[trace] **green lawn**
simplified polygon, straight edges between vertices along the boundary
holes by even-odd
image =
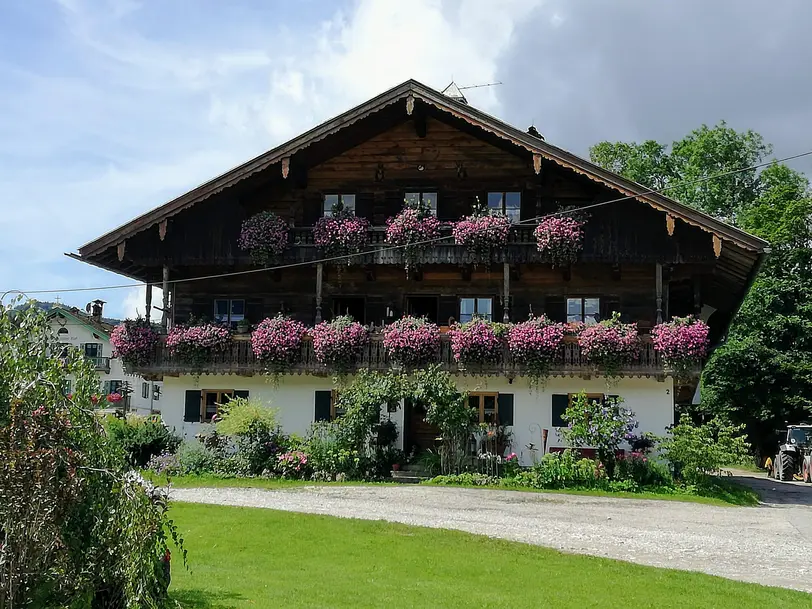
[[[556,551],[457,532],[405,526],[382,522],[340,519],[251,508],[174,504],[170,511],[186,540],[190,571],[184,571],[178,552],[174,553],[171,594],[184,608],[353,608],[390,607],[405,608],[520,608],[524,607],[585,608],[699,608],[731,609],[810,606],[808,594],[741,583],[699,574],[646,567],[605,559],[563,554]]]
[[[633,493],[567,489],[551,490],[540,490],[527,488],[471,486],[477,489],[494,488],[501,490],[554,493],[637,499],[668,500],[692,502],[720,506],[752,506],[758,504],[759,498],[755,491],[723,480],[718,487],[714,489],[712,496],[700,496],[683,493],[661,493],[649,492]],[[273,490],[286,489],[304,486],[323,485],[381,485],[396,484],[391,482],[368,483],[362,482],[320,482],[257,478],[226,478],[210,475],[189,475],[171,478],[171,484],[177,488],[260,488]],[[156,484],[166,484],[167,478],[146,473],[144,475]]]

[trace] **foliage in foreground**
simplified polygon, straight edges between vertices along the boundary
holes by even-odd
[[[179,541],[171,521],[166,514],[168,506],[164,494],[130,472],[123,452],[108,438],[92,408],[92,396],[98,384],[90,364],[80,354],[70,352],[64,360],[54,355],[60,351],[43,314],[32,307],[11,317],[9,308],[0,309],[0,526],[0,607],[63,607],[82,609],[162,607],[165,603],[167,582],[162,561],[168,550],[168,535]],[[71,396],[62,395],[64,374],[74,374],[76,388]]]

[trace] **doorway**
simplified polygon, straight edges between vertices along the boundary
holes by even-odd
[[[437,296],[406,296],[406,313],[415,317],[424,317],[428,320],[434,323],[438,323],[438,310],[439,300]]]
[[[366,324],[365,313],[365,299],[362,297],[336,297],[332,299],[332,319],[340,316],[347,315],[351,316],[354,320],[362,324]]]
[[[439,429],[425,421],[426,411],[426,405],[407,397],[404,401],[404,449],[407,455],[412,452],[419,453],[428,449],[436,446]]]

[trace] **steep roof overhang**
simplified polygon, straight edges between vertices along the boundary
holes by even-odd
[[[281,174],[286,176],[293,155],[378,111],[400,102],[405,102],[405,112],[411,115],[417,99],[532,154],[536,171],[540,171],[542,159],[568,169],[664,212],[673,217],[713,234],[720,241],[728,241],[745,250],[756,253],[764,252],[769,247],[767,242],[708,215],[648,189],[512,126],[473,107],[454,100],[414,80],[409,80],[251,160],[146,213],[79,248],[79,255],[73,257],[90,262],[93,257],[111,246],[120,245],[129,237],[153,226],[159,226],[172,216],[276,164],[280,165]]]
[[[100,321],[98,325],[83,318],[66,308],[55,306],[50,309],[46,316],[49,320],[53,319],[60,315],[70,319],[98,336],[105,341],[109,342],[110,338],[109,335],[113,327]]]

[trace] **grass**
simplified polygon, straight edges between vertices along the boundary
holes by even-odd
[[[559,609],[592,607],[613,608],[645,608],[740,609],[744,607],[808,607],[808,594],[742,583],[696,573],[653,568],[605,559],[565,554],[553,550],[458,532],[414,527],[376,521],[352,520],[251,508],[174,504],[170,511],[186,540],[190,571],[183,570],[177,551],[173,560],[171,597],[186,609],[236,609],[252,607],[319,608],[449,608],[466,607],[491,608],[554,607]]]
[[[627,492],[614,492],[590,489],[567,489],[545,490],[528,488],[468,486],[464,488],[485,489],[489,488],[501,490],[552,493],[605,497],[638,499],[679,501],[721,506],[753,506],[759,503],[759,495],[751,489],[722,479],[718,484],[708,490],[702,495],[679,492],[664,493],[650,492],[631,493]],[[176,488],[255,488],[278,490],[317,485],[383,485],[394,484],[390,482],[367,483],[363,482],[320,482],[259,478],[227,478],[210,475],[188,475],[171,478],[171,484]],[[145,476],[155,484],[166,484],[167,478],[145,472]]]

